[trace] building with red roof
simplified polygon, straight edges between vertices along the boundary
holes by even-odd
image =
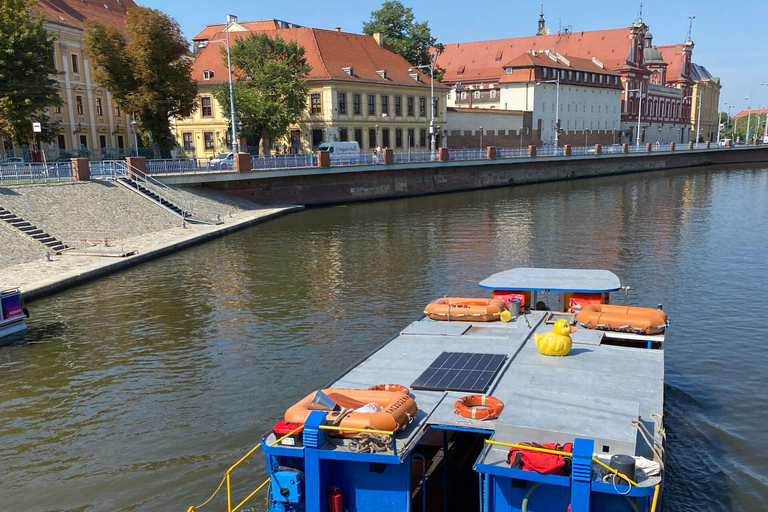
[[[358,141],[361,150],[371,150],[377,146],[399,149],[415,148],[426,149],[430,144],[429,130],[431,113],[429,77],[412,69],[410,64],[386,45],[381,37],[302,27],[278,21],[242,22],[233,19],[229,28],[230,44],[253,33],[264,33],[297,43],[305,49],[305,57],[311,69],[306,78],[310,90],[307,110],[285,140],[267,141],[266,148],[286,152],[310,152],[324,141]],[[215,87],[228,81],[228,70],[221,52],[227,38],[227,26],[211,25],[194,38],[197,54],[192,65],[192,77],[198,81],[200,108],[191,117],[176,121],[176,127],[180,144],[200,158],[210,157],[217,153],[228,151],[231,146],[229,123],[213,93]],[[446,86],[435,83],[436,126],[444,127]],[[244,141],[247,146],[254,146],[259,141]],[[440,132],[435,134],[439,144],[443,136]],[[214,33],[215,27],[223,30]]]

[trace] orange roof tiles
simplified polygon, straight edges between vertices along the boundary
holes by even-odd
[[[491,80],[502,78],[504,65],[530,50],[549,50],[560,54],[568,58],[575,56],[590,60],[593,56],[603,63],[606,69],[615,70],[625,65],[630,45],[630,28],[568,33],[473,42],[446,44],[442,52],[437,59],[437,65],[446,70],[444,82]],[[465,69],[460,75],[458,71],[462,65]]]
[[[252,31],[258,31],[275,30],[280,29],[278,21],[274,19],[270,19],[268,20],[261,20],[246,22],[238,22],[242,27]],[[226,28],[226,23],[208,25],[192,39],[195,40],[211,40],[217,34]]]
[[[668,64],[666,76],[667,81],[670,82],[682,80],[686,80],[682,76],[684,69],[685,59],[683,53],[683,44],[676,44],[678,45],[657,46],[656,49],[660,51],[664,59]]]
[[[114,27],[124,33],[126,29],[125,22],[127,9],[136,6],[134,0],[40,0],[32,9],[42,12],[49,23],[82,29],[83,23],[86,19],[96,20],[108,26]]]
[[[504,83],[526,81],[531,81],[535,80],[534,71],[534,66],[598,73],[603,75],[618,76],[615,72],[606,69],[598,65],[590,59],[585,59],[578,57],[569,56],[565,58],[570,62],[570,66],[559,59],[555,60],[549,56],[543,51],[534,53],[528,52],[519,56],[515,59],[504,66],[514,68],[511,74],[504,74],[498,83]]]
[[[748,117],[751,112],[751,115],[761,115],[768,114],[768,109],[753,109],[751,110],[743,110],[739,112],[732,117],[735,119],[739,119],[744,117]]]
[[[429,78],[422,75],[422,82],[417,82],[409,76],[409,63],[398,54],[378,45],[372,36],[310,28],[286,28],[288,29],[255,31],[268,34],[272,37],[278,35],[284,39],[294,41],[305,48],[305,58],[312,69],[307,77],[307,81],[328,80],[337,80],[349,82],[374,83],[420,87],[430,87]],[[220,49],[224,46],[220,44],[208,44],[198,55],[192,65],[192,77],[202,83],[206,82],[219,83],[227,80],[227,68]],[[251,32],[230,32],[231,41],[248,36]],[[214,72],[213,80],[204,81],[203,74],[207,69]],[[211,40],[226,39],[226,33],[220,32],[211,36]],[[342,68],[352,67],[355,75],[349,76]],[[383,78],[376,71],[387,71],[387,79]],[[446,88],[442,84],[435,83],[435,88]]]

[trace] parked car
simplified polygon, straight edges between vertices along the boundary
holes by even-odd
[[[222,153],[216,156],[209,161],[209,169],[232,169],[234,166],[234,156],[232,152]]]
[[[25,163],[25,162],[24,158],[20,157],[8,157],[0,162],[0,164],[21,164]]]

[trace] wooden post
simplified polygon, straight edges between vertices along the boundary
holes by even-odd
[[[529,145],[529,157],[536,157],[537,151],[537,147],[533,145]]]

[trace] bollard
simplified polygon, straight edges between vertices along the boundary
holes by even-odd
[[[496,158],[496,147],[491,146],[487,146],[487,159],[491,160],[495,160]]]
[[[688,143],[689,149],[689,150],[693,150],[694,148],[694,143],[695,142],[691,141]]]
[[[75,181],[90,181],[90,174],[89,163],[88,159],[80,158],[72,158],[71,161],[72,174]]]
[[[537,151],[537,147],[533,145],[529,145],[529,157],[536,157]]]
[[[622,153],[627,154],[629,151],[629,146],[627,143],[623,143],[622,146]]]
[[[564,156],[571,156],[572,154],[572,152],[571,145],[567,144],[563,146],[563,152]]]
[[[710,141],[707,141],[706,144],[706,149],[710,149],[711,148],[711,144]]]
[[[383,162],[385,164],[392,164],[394,161],[394,153],[393,149],[389,148],[385,148],[382,150]]]
[[[438,151],[438,161],[442,162],[446,162],[450,160],[449,152],[448,148],[439,148]]]
[[[133,178],[134,176],[138,176],[140,178],[146,178],[146,157],[127,157],[126,160],[127,168],[129,177]]]
[[[732,148],[733,146],[733,141],[730,139],[729,138],[726,142],[726,147],[728,148]]]
[[[602,148],[601,144],[596,144],[595,147],[595,154],[598,155],[602,154]]]
[[[753,138],[753,146],[759,146],[759,139],[755,138],[754,140]]]
[[[237,172],[245,172],[251,170],[251,161],[250,154],[246,153],[239,153],[235,155],[234,162],[234,170]]]
[[[317,156],[318,154],[318,165],[319,167],[323,167],[325,168],[330,167],[331,164],[330,159],[330,155],[329,151],[318,151]]]

